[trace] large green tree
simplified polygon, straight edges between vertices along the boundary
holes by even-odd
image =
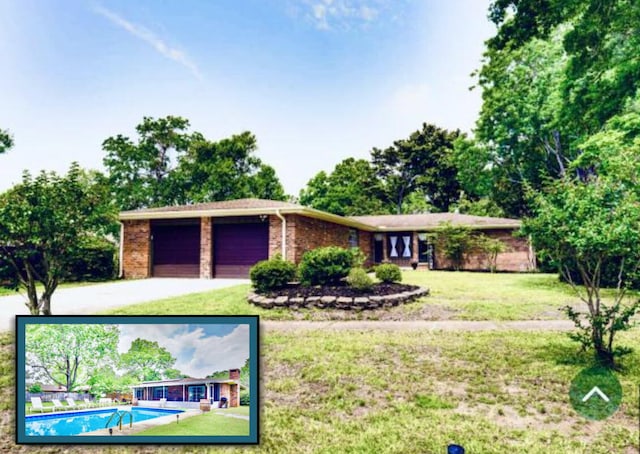
[[[180,156],[184,153],[195,136],[187,132],[189,121],[180,117],[169,116],[164,118],[156,119],[144,116],[143,122],[136,127],[138,138],[136,142],[122,135],[107,138],[102,145],[106,155],[103,162],[108,172],[109,181],[118,205],[123,209],[131,209],[154,206],[171,205],[175,203],[179,192],[172,172]]]
[[[456,177],[457,173],[453,150],[455,141],[460,135],[460,130],[450,131],[425,123],[420,130],[414,132],[406,139],[395,141],[393,145],[385,149],[373,148],[372,153],[372,164],[377,176],[381,181],[386,201],[389,205],[394,207],[394,212],[402,213],[405,199],[413,192],[421,190],[427,198],[430,205],[439,211],[448,211],[450,205],[456,201],[460,194],[460,186]]]
[[[132,342],[129,349],[126,353],[122,354],[120,359],[122,367],[127,370],[128,374],[139,381],[161,380],[169,376],[174,377],[180,373],[172,368],[176,360],[166,348],[160,346],[157,342],[138,338]]]
[[[181,203],[187,203],[217,201],[249,197],[268,198],[279,200],[285,200],[286,196],[273,168],[264,164],[255,154],[257,147],[256,137],[251,133],[247,131],[240,134],[214,142],[200,137],[192,142],[187,152],[180,159],[176,174],[179,184],[182,188]]]
[[[299,203],[320,210],[325,211],[339,215],[350,216],[372,214],[384,214],[389,212],[389,208],[381,198],[382,192],[379,181],[372,166],[368,161],[361,159],[348,158],[337,164],[332,172],[328,174],[322,171],[315,175],[300,192]]]
[[[93,375],[94,370],[115,365],[116,361],[119,331],[116,325],[96,324],[56,324],[35,323],[26,325],[25,340],[25,346],[27,377],[64,386],[70,393],[77,386],[87,383]]]
[[[479,86],[483,89],[483,105],[475,136],[490,151],[489,163],[493,165],[493,184],[492,197],[510,214],[518,216],[531,212],[524,195],[526,186],[541,189],[547,180],[562,178],[569,163],[582,153],[584,142],[615,118],[626,115],[637,101],[640,84],[640,63],[636,57],[640,46],[640,3],[622,0],[495,0],[490,9],[490,17],[498,27],[496,35],[488,41],[482,69],[478,73]]]
[[[75,162],[65,177],[43,172],[34,178],[28,172],[24,173],[22,182],[0,195],[0,266],[12,269],[12,287],[25,290],[28,297],[27,306],[32,315],[50,315],[52,296],[63,276],[68,273],[72,263],[83,254],[84,247],[91,244],[112,230],[116,215],[102,185],[93,183]]]
[[[160,119],[144,117],[143,122],[136,127],[138,137],[135,141],[126,136],[120,135],[106,139],[102,145],[106,155],[103,160],[114,197],[121,209],[133,209],[224,200],[251,197],[285,200],[286,196],[273,168],[263,163],[255,154],[257,148],[256,137],[248,131],[216,142],[208,140],[199,132],[189,132],[189,121],[181,117],[168,116]]]

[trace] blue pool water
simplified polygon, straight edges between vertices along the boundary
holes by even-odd
[[[61,436],[76,435],[100,429],[104,429],[109,419],[115,411],[115,408],[109,409],[101,409],[86,411],[72,412],[61,414],[45,415],[47,414],[26,416],[25,430],[27,436]],[[162,409],[152,408],[130,407],[134,424],[138,422],[163,416],[172,415],[184,412],[180,410]],[[129,415],[123,416],[123,427],[129,426]],[[116,427],[118,419],[114,417],[112,421],[109,423],[109,427]]]

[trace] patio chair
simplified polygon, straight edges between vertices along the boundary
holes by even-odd
[[[53,411],[53,407],[47,407],[43,406],[42,402],[40,397],[31,397],[31,402],[32,406],[31,407],[31,411],[38,411],[43,412],[50,409]]]
[[[54,411],[56,410],[60,410],[64,411],[67,407],[61,403],[59,399],[52,399],[53,407]]]
[[[92,407],[96,405],[96,403],[89,400],[88,398],[84,398],[85,406],[87,408],[88,408]]]
[[[69,408],[81,408],[81,406],[80,405],[75,403],[74,399],[70,397],[69,397],[65,399]]]

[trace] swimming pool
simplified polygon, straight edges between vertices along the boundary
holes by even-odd
[[[31,436],[60,436],[77,435],[95,430],[104,429],[109,419],[117,409],[114,408],[74,412],[70,412],[62,414],[38,415],[26,416],[25,429],[26,435]],[[138,422],[169,415],[173,415],[184,412],[181,410],[150,408],[130,407],[126,409],[131,411],[134,424]],[[116,427],[118,424],[117,418],[113,418],[108,427]],[[123,427],[129,425],[129,416],[124,416],[123,421]]]

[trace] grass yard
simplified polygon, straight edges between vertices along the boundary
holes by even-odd
[[[241,419],[217,414],[225,410],[213,411],[202,415],[190,417],[179,422],[154,427],[135,434],[143,436],[172,435],[179,435],[183,436],[190,435],[227,435],[231,436],[240,435],[249,436],[249,421],[245,419]],[[234,413],[230,411],[228,414]]]
[[[152,303],[146,302],[110,310],[103,313],[113,315],[157,315],[190,314],[205,315],[209,314],[222,315],[259,315],[266,319],[283,320],[292,319],[293,315],[289,311],[282,309],[267,310],[248,303],[246,297],[251,285],[244,284],[228,288],[163,299]]]
[[[567,401],[571,379],[581,370],[591,365],[591,356],[578,352],[578,347],[562,332],[472,331],[304,330],[269,331],[262,336],[261,367],[261,445],[256,447],[75,447],[65,448],[65,452],[173,452],[358,453],[443,453],[448,443],[456,442],[464,445],[469,453],[495,454],[508,452],[580,454],[638,453],[640,362],[640,328],[619,335],[619,345],[635,346],[636,352],[624,359],[624,369],[618,374],[625,395],[619,411],[607,421],[589,421],[578,416]],[[313,319],[340,318],[421,319],[437,313],[441,318],[504,320],[559,318],[557,307],[578,302],[569,287],[558,282],[556,276],[544,274],[491,274],[405,271],[405,282],[429,286],[433,294],[422,301],[384,311],[344,315],[339,312],[263,310],[246,303],[247,285],[131,306],[108,312],[114,314],[258,314],[267,319]],[[12,396],[5,392],[0,400],[2,441],[11,452],[22,450],[13,443]],[[0,336],[0,365],[4,389],[13,386],[13,351],[11,335]],[[193,420],[194,427],[209,418],[230,425],[244,421],[211,414]],[[58,447],[30,446],[29,451],[59,453]],[[189,424],[179,430],[192,430]],[[167,427],[152,430],[175,430]]]
[[[578,355],[576,346],[562,333],[482,332],[387,332],[371,331],[335,331],[271,332],[263,338],[261,371],[263,376],[261,427],[261,446],[252,448],[197,446],[169,448],[153,448],[153,452],[371,453],[441,453],[448,442],[462,443],[470,453],[496,454],[508,452],[547,453],[637,453],[638,427],[638,383],[640,375],[640,351],[625,359],[626,368],[619,376],[625,395],[622,406],[612,418],[603,422],[591,422],[578,417],[568,403],[569,384],[575,373],[591,364],[588,356]],[[21,451],[13,442],[12,399],[5,395],[2,400],[5,409],[2,418],[2,441],[11,452]],[[73,447],[64,452],[152,452],[148,447]],[[622,344],[640,346],[640,328],[621,336]],[[29,446],[29,452],[59,452],[59,447]],[[3,354],[1,367],[13,369],[12,354]],[[3,336],[2,353],[10,352],[10,336]],[[227,424],[232,425],[237,421],[220,416]]]
[[[118,315],[164,315],[177,314],[260,315],[263,319],[274,320],[304,319],[309,320],[438,320],[447,319],[470,320],[499,320],[560,319],[565,318],[558,308],[570,304],[580,309],[583,305],[570,286],[559,282],[555,274],[526,274],[486,273],[408,270],[403,272],[403,282],[428,287],[432,294],[417,302],[389,309],[354,312],[335,310],[302,309],[295,311],[280,309],[265,310],[248,303],[245,298],[251,286],[246,285],[160,300],[152,304],[142,303],[112,310],[104,313]]]

